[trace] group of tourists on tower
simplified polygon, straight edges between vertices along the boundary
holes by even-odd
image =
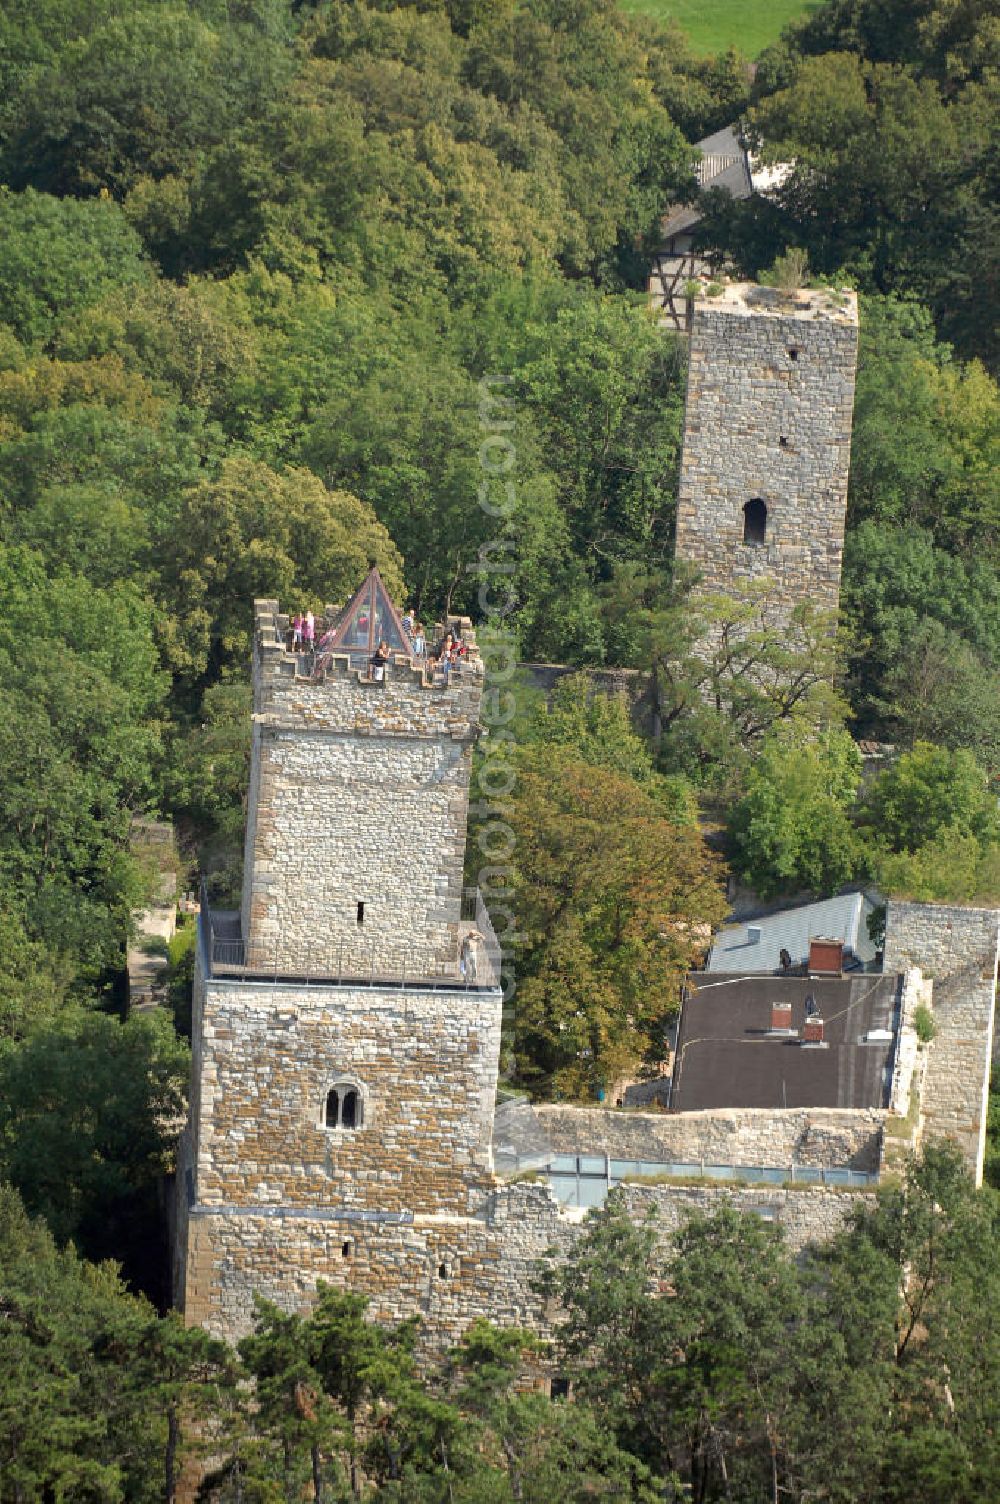
[[[447,684],[451,673],[468,655],[469,646],[461,637],[449,631],[445,632],[428,656],[426,633],[411,607],[400,618],[411,661],[419,665],[424,663]],[[291,617],[289,646],[292,652],[312,652],[316,650],[316,620],[313,610],[297,612]],[[381,636],[368,659],[368,677],[373,682],[383,682],[392,654],[389,642]],[[331,629],[322,638],[318,646],[319,653],[330,648],[331,640],[340,634]],[[367,635],[369,627],[368,619],[359,619],[357,623],[358,635]],[[376,628],[382,625],[376,617]]]
[[[313,612],[310,610],[304,614],[300,611],[296,612],[292,619],[291,627],[292,631],[292,651],[312,651],[315,639],[315,617]]]

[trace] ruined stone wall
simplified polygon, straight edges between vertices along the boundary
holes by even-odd
[[[422,671],[400,661],[389,666],[384,682],[368,683],[341,658],[334,658],[320,683],[298,673],[299,661],[259,628],[254,665],[254,736],[242,906],[242,931],[250,967],[315,975],[457,975],[458,937],[472,742],[477,726],[481,686],[475,675],[457,677],[450,686],[427,684]]]
[[[725,1206],[743,1213],[754,1213],[780,1227],[790,1252],[798,1253],[809,1246],[826,1242],[841,1230],[859,1201],[871,1202],[873,1193],[819,1188],[799,1189],[780,1187],[735,1187],[627,1185],[622,1188],[628,1212],[635,1222],[642,1220],[650,1208],[655,1210],[663,1242],[668,1248],[673,1237],[692,1216],[712,1216]]]
[[[348,1219],[337,1207],[300,1213],[287,1207],[236,1215],[218,1209],[198,1208],[192,1216],[186,1317],[233,1341],[251,1329],[254,1289],[287,1309],[305,1309],[312,1302],[317,1279],[368,1295],[373,1318],[392,1323],[415,1314],[421,1316],[425,1343],[437,1348],[453,1345],[476,1316],[485,1316],[501,1325],[527,1325],[545,1335],[556,1312],[546,1308],[533,1286],[544,1254],[566,1255],[583,1230],[581,1215],[561,1210],[544,1183],[520,1182],[500,1187],[486,1197],[476,1218],[456,1219],[415,1216],[408,1221]],[[694,1215],[711,1215],[727,1205],[781,1226],[793,1253],[837,1234],[862,1193],[815,1189],[711,1187],[675,1185],[625,1185],[620,1192],[629,1215],[638,1222],[654,1210],[665,1254],[680,1228]]]
[[[905,973],[901,992],[899,1025],[893,1067],[889,1108],[890,1113],[902,1118],[907,1116],[910,1106],[911,1092],[915,1090],[919,1093],[923,1078],[923,1059],[915,1022],[917,1007],[930,1004],[932,988],[925,980],[919,967],[912,967]]]
[[[240,913],[243,938],[250,935],[250,922],[254,907],[255,887],[259,893],[268,876],[263,866],[262,852],[258,871],[258,858],[255,850],[258,827],[258,812],[260,792],[262,752],[262,728],[260,718],[254,713],[251,726],[251,752],[248,784]],[[255,701],[258,692],[254,673],[254,693]]]
[[[545,663],[523,662],[518,664],[518,672],[524,676],[531,687],[549,697],[562,678],[583,675],[587,680],[591,696],[602,695],[612,699],[620,698],[626,703],[633,726],[642,734],[649,735],[653,732],[652,676],[644,670],[617,668],[587,668]]]
[[[887,971],[919,967],[933,982],[931,997],[936,1034],[928,1049],[921,1103],[921,1135],[951,1137],[960,1147],[979,1185],[982,1180],[1000,935],[1000,910],[923,904],[892,900],[888,905],[884,958]]]
[[[542,1308],[532,1288],[539,1258],[549,1247],[567,1249],[579,1233],[580,1220],[561,1214],[546,1185],[521,1184],[483,1197],[476,1216],[464,1218],[420,1214],[364,1218],[335,1206],[306,1212],[284,1207],[242,1214],[200,1206],[191,1214],[187,1282],[186,1318],[203,1324],[216,1334],[234,1341],[250,1329],[255,1289],[287,1310],[308,1308],[319,1280],[368,1296],[372,1318],[391,1324],[418,1314],[425,1326],[425,1339],[432,1348],[454,1344],[475,1318],[484,1316],[501,1324],[544,1323]]]
[[[500,1038],[500,991],[275,985],[206,978],[199,959],[194,1009],[194,1092],[178,1177],[178,1248],[175,1258],[176,1297],[188,1319],[232,1337],[247,1329],[255,1288],[293,1306],[313,1292],[316,1277],[345,1279],[372,1295],[399,1285],[399,1302],[411,1304],[429,1266],[454,1260],[454,1230],[483,1206],[492,1188],[490,1140]],[[358,1089],[363,1104],[363,1124],[354,1130],[324,1127],[326,1093],[339,1082]],[[418,1271],[408,1225],[422,1216],[435,1231],[423,1240]]]
[[[678,505],[676,557],[698,568],[702,591],[729,593],[751,584],[768,585],[771,614],[784,619],[802,599],[834,612],[838,605],[843,545],[858,334],[856,298],[806,294],[799,305],[756,300],[770,290],[731,286],[719,300],[697,299],[692,310],[687,398]],[[744,544],[744,505],[756,497],[767,505],[765,542]]]
[[[605,1154],[618,1159],[723,1165],[784,1167],[794,1165],[852,1168],[872,1172],[879,1169],[883,1113],[877,1110],[815,1109],[733,1109],[662,1114],[538,1104],[534,1109],[540,1128],[556,1154]]]

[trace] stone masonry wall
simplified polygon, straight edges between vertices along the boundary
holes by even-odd
[[[497,991],[431,991],[325,986],[300,987],[210,980],[200,982],[195,1016],[201,1089],[193,1105],[194,1195],[199,1205],[332,1207],[359,1214],[433,1213],[442,1217],[468,1215],[471,1198],[480,1200],[490,1180],[490,1135],[499,1050],[500,997]],[[327,1092],[341,1080],[356,1086],[363,1101],[363,1125],[353,1131],[322,1126]]]
[[[251,968],[319,975],[456,975],[472,741],[476,732],[481,688],[474,675],[457,677],[449,687],[426,683],[423,672],[401,661],[390,665],[383,683],[370,683],[336,657],[319,683],[297,673],[298,659],[260,632],[254,663],[254,736],[241,925]]]
[[[415,1314],[422,1318],[424,1341],[431,1347],[451,1346],[478,1315],[504,1325],[528,1325],[545,1335],[553,1316],[532,1287],[543,1255],[565,1256],[582,1231],[581,1215],[560,1210],[546,1185],[521,1181],[499,1188],[485,1199],[476,1218],[454,1219],[415,1215],[411,1221],[349,1220],[335,1208],[306,1214],[287,1208],[237,1214],[210,1208],[196,1208],[190,1219],[186,1317],[233,1341],[251,1329],[254,1290],[287,1309],[308,1309],[318,1280],[368,1295],[373,1318],[391,1323]],[[829,1239],[842,1227],[858,1198],[852,1193],[815,1189],[628,1185],[621,1190],[627,1212],[638,1222],[655,1209],[664,1249],[691,1215],[711,1215],[726,1204],[781,1225],[792,1252]]]
[[[547,1184],[532,1181],[500,1182],[489,1171],[489,1152],[500,1030],[500,993],[250,983],[208,978],[198,957],[194,1020],[196,1084],[178,1172],[178,1245],[175,1256],[176,1295],[186,1318],[234,1341],[251,1328],[255,1290],[289,1310],[308,1307],[318,1279],[368,1295],[373,1317],[391,1322],[418,1313],[430,1346],[451,1344],[477,1315],[507,1324],[531,1322],[545,1330],[546,1314],[532,1288],[537,1262],[549,1248],[565,1252],[580,1234],[581,1214],[558,1206]],[[732,1203],[783,1224],[793,1250],[836,1232],[853,1201],[847,1193],[809,1189],[626,1185],[621,1192],[636,1218],[655,1204],[666,1241],[688,1216]],[[839,1163],[847,1148],[836,1146],[842,1114],[787,1114],[786,1137],[796,1136],[805,1164],[823,1142]],[[321,1127],[325,1091],[339,1079],[357,1084],[364,1101],[364,1126],[354,1131]],[[681,1119],[553,1108],[553,1126],[568,1135],[572,1124],[592,1142],[605,1117],[663,1132]],[[748,1131],[752,1114],[734,1114],[737,1134]]]
[[[585,676],[591,696],[599,695],[622,700],[628,709],[633,726],[644,735],[652,734],[654,727],[651,674],[643,670],[612,667],[582,669],[572,666],[546,663],[520,662],[517,668],[532,688],[541,692],[549,699],[560,680],[569,676]]]
[[[880,1161],[882,1112],[872,1110],[813,1109],[760,1110],[742,1109],[657,1114],[540,1104],[534,1109],[540,1127],[556,1154],[606,1154],[613,1158],[668,1162],[753,1166],[845,1166],[864,1171],[877,1171]]]
[[[957,1141],[979,1185],[982,1179],[1000,935],[1000,910],[941,906],[892,900],[888,905],[884,958],[886,971],[918,967],[933,980],[932,1000],[936,1035],[928,1048],[921,1104],[921,1136],[945,1136]]]
[[[858,333],[856,298],[851,293],[839,303],[823,294],[805,294],[799,306],[754,301],[769,290],[737,285],[715,301],[700,299],[693,303],[686,412],[678,504],[676,556],[698,568],[702,591],[729,593],[753,582],[767,587],[774,616],[784,618],[804,598],[831,612],[837,609],[841,574]],[[765,542],[744,544],[744,505],[757,497],[768,507]]]
[[[916,1010],[922,1004],[930,1004],[932,986],[926,982],[919,967],[912,967],[905,972],[901,994],[899,1028],[893,1067],[889,1112],[904,1119],[909,1111],[912,1090],[920,1091],[923,1079],[923,1059],[915,1024]]]

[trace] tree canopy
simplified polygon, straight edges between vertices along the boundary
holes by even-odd
[[[582,759],[577,750],[555,742],[527,746],[517,763],[511,826],[516,837],[518,916],[525,947],[519,971],[515,1042],[520,1074],[536,1088],[574,1099],[611,1088],[645,1059],[654,1061],[662,1056],[664,1028],[677,1009],[681,979],[703,954],[711,929],[725,914],[717,863],[695,825],[671,808],[673,791]]]
[[[0,1184],[0,1345],[5,1381],[0,1398],[0,1496],[5,1503],[57,1494],[120,1501],[174,1500],[185,1467],[204,1473],[204,1490],[218,1498],[332,1500],[547,1504],[551,1499],[629,1501],[787,1497],[804,1504],[818,1492],[839,1504],[896,1504],[905,1499],[961,1504],[993,1496],[1000,1471],[994,1421],[1000,1350],[996,1310],[996,1196],[974,1189],[951,1146],[930,1145],[898,1184],[854,1205],[838,1236],[793,1258],[777,1226],[730,1206],[690,1219],[667,1238],[652,1209],[645,1220],[616,1193],[585,1224],[567,1257],[538,1269],[539,1290],[559,1313],[548,1360],[572,1389],[572,1404],[532,1388],[542,1353],[535,1335],[475,1320],[450,1352],[417,1358],[414,1323],[389,1330],[371,1321],[363,1297],[320,1283],[308,1312],[292,1314],[259,1299],[251,1333],[233,1350],[126,1293],[113,1266],[86,1264],[72,1248],[60,1252],[42,1223],[28,1218],[14,1191]]]

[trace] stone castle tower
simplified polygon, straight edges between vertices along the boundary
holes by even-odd
[[[367,657],[338,646],[309,657],[285,647],[287,621],[274,601],[255,602],[253,745],[241,910],[221,913],[202,902],[194,993],[192,1101],[179,1161],[174,1297],[188,1320],[230,1337],[249,1329],[254,1289],[289,1307],[306,1303],[320,1278],[368,1294],[374,1315],[390,1318],[444,1306],[457,1313],[478,1271],[464,1229],[475,1226],[492,1181],[491,1138],[501,1023],[498,949],[482,901],[463,902],[462,875],[472,747],[478,724],[482,674],[474,656],[442,683],[400,650],[379,683],[368,679]],[[365,585],[371,605],[397,616],[375,574]]]
[[[807,599],[823,611],[837,611],[843,549],[858,336],[857,295],[824,290],[792,293],[746,284],[727,285],[717,298],[700,297],[690,304],[689,370],[677,518],[676,557],[696,568],[702,593],[734,594],[756,582],[768,588],[768,616],[786,622],[796,604]]]

